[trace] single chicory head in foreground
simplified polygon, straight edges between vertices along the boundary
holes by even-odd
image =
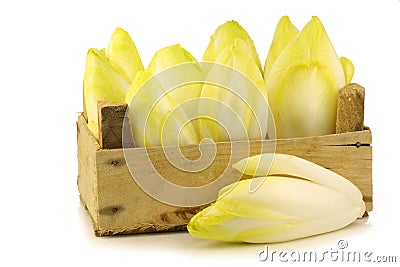
[[[254,178],[262,185],[255,192],[249,193],[251,179],[239,181],[220,190],[218,199],[215,203],[194,216],[188,225],[189,232],[192,236],[234,242],[269,243],[287,241],[325,233],[345,227],[364,215],[365,207],[361,193],[357,187],[345,178],[316,164],[294,156],[282,154],[263,154],[238,161],[233,167],[244,174],[258,176]]]

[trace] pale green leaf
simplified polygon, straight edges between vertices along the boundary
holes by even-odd
[[[210,119],[203,119],[199,121],[201,138],[210,138],[216,141],[257,139],[265,138],[268,113],[265,85],[262,75],[255,61],[249,55],[249,51],[245,42],[240,39],[236,39],[232,45],[226,47],[215,60],[215,64],[207,72],[206,80],[218,81],[217,85],[207,83],[202,86],[201,98],[209,100],[201,102],[199,109],[199,115],[209,115]]]
[[[346,83],[346,85],[350,84],[351,81],[353,77],[354,73],[354,66],[352,62],[348,58],[344,57],[340,57],[340,61],[344,71]]]
[[[301,158],[286,154],[272,153],[266,153],[243,159],[231,166],[244,174],[254,176],[281,175],[306,179],[331,189],[342,193],[349,197],[350,200],[356,205],[362,206],[362,196],[358,188],[353,183],[334,172],[320,166],[314,163]]]
[[[129,81],[112,68],[110,61],[105,55],[104,50],[93,49],[89,49],[87,54],[84,81],[84,96],[85,106],[88,118],[88,121],[93,121],[97,123],[98,119],[97,108],[97,103],[99,100],[124,103],[125,95],[129,87]]]
[[[203,56],[203,61],[211,62],[215,62],[220,53],[227,47],[231,46],[237,38],[244,42],[251,57],[259,69],[261,71],[261,64],[256,50],[253,41],[249,35],[246,31],[238,22],[234,21],[229,21],[219,26],[211,37],[209,44]]]
[[[274,36],[271,44],[270,49],[265,62],[264,71],[264,78],[267,77],[272,67],[276,60],[284,49],[288,44],[299,32],[299,31],[291,22],[288,16],[283,16],[278,23],[276,27]]]
[[[186,101],[197,99],[200,95],[202,84],[197,81],[203,82],[204,76],[200,65],[192,55],[178,44],[175,45],[169,46],[158,50],[152,59],[147,70],[154,75],[164,90],[168,92],[169,95],[176,105],[180,105]],[[192,109],[197,109],[197,106],[193,106]]]
[[[307,180],[280,176],[257,177],[256,179],[266,179],[255,193],[249,193],[251,180],[243,180],[235,184],[228,193],[218,198],[214,205],[193,217],[188,226],[189,233],[193,236],[198,237],[215,239],[224,241],[237,242],[263,243],[278,242],[296,239],[323,233],[339,229],[353,222],[360,213],[360,207],[354,206],[344,194]]]
[[[345,75],[340,61],[336,54],[335,50],[331,43],[323,25],[319,19],[314,16],[308,24],[303,28],[301,32],[292,39],[281,53],[273,65],[266,80],[267,92],[273,95],[277,89],[277,83],[281,83],[284,74],[288,67],[292,65],[311,61],[326,65],[333,74],[338,90],[345,85]]]
[[[175,102],[164,90],[156,78],[149,71],[142,71],[136,76],[129,89],[126,100],[129,106],[128,111],[129,119],[136,147],[187,144],[197,144],[198,140],[196,131],[191,125],[185,126],[188,119],[184,110],[176,106]]]
[[[302,63],[294,64],[287,67],[279,80],[275,82],[275,86],[269,93],[269,103],[273,114],[276,127],[276,133],[278,138],[287,138],[324,135],[335,133],[336,127],[336,122],[338,87],[332,71],[327,65],[319,62],[308,60],[303,60]]]
[[[121,28],[116,28],[109,42],[108,46],[106,50],[106,54],[114,65],[114,68],[119,70],[131,83],[137,73],[137,72],[143,70],[143,65],[141,59],[139,55],[136,47],[128,32],[127,32]]]

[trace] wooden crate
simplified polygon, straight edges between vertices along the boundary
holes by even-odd
[[[93,221],[94,231],[97,236],[152,232],[184,230],[191,217],[207,205],[192,207],[181,207],[169,205],[154,199],[142,190],[132,177],[126,164],[121,142],[121,136],[122,126],[126,105],[111,103],[99,103],[99,142],[93,135],[88,127],[84,114],[80,114],[77,123],[78,159],[78,187],[81,199],[88,211]],[[269,150],[272,144],[276,145],[276,152],[289,154],[304,158],[342,175],[354,183],[361,190],[368,211],[372,211],[372,139],[371,132],[368,128],[363,126],[363,97],[355,91],[360,90],[359,85],[350,85],[346,90],[342,89],[339,97],[338,112],[337,134],[302,138],[235,142],[235,146],[240,147],[250,146],[250,156]],[[176,169],[163,155],[163,148],[159,147],[149,148],[131,148],[136,164],[143,164],[143,158],[148,156],[155,159],[153,163],[156,170],[163,173],[164,177],[176,184],[183,186],[195,187],[209,183],[222,171],[235,172],[229,165],[240,159],[235,155],[229,153],[232,143],[228,142],[216,143],[217,155],[215,159],[218,164],[214,164],[199,174],[194,173],[189,175]],[[190,158],[195,158],[199,156],[199,150],[197,145],[180,146],[182,153]],[[213,148],[205,146],[205,150]]]

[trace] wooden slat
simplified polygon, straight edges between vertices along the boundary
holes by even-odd
[[[115,150],[100,151],[97,153],[98,165],[97,169],[98,177],[99,207],[99,223],[94,233],[99,236],[104,235],[127,234],[134,233],[153,232],[177,230],[183,230],[190,218],[204,207],[184,208],[186,207],[177,207],[165,204],[154,199],[145,193],[135,182],[131,176],[123,158],[123,153],[121,149],[113,149]]]
[[[364,123],[364,108],[365,90],[363,86],[353,83],[346,86],[339,90],[337,110],[336,133],[344,133],[348,132],[359,131],[363,129]]]
[[[125,115],[127,108],[127,104],[114,103],[112,102],[98,101],[98,111],[99,141],[101,148],[106,149],[122,148],[122,134],[123,124],[126,119]]]
[[[100,150],[100,147],[97,141],[87,126],[87,123],[83,115],[80,115],[77,122],[77,132],[78,154],[78,171],[79,173],[77,181],[79,191],[81,199],[88,210],[93,222],[95,229],[97,225],[99,216],[98,203],[97,183],[96,160],[96,152]]]
[[[279,143],[290,144],[297,147],[301,147],[304,144],[311,144],[315,146],[321,146],[319,145],[328,146],[332,145],[336,146],[345,145],[343,146],[350,145],[372,145],[372,138],[371,131],[368,129],[360,131],[336,134],[333,134],[321,136],[309,137],[298,138],[286,139],[279,139]]]
[[[103,235],[155,231],[168,231],[172,229],[181,229],[201,207],[186,208],[176,207],[159,202],[148,195],[138,186],[131,176],[125,161],[124,151],[119,149],[99,150],[96,155],[98,181],[99,215],[99,223],[95,233]],[[276,152],[295,155],[311,161],[344,176],[358,186],[363,194],[368,210],[372,210],[372,147],[368,145],[371,141],[371,133],[368,129],[364,131],[319,137],[280,140],[276,141]],[[231,143],[216,143],[217,153],[215,161],[210,167],[201,172],[189,174],[172,166],[164,156],[164,151],[162,147],[146,148],[131,148],[131,153],[127,160],[132,160],[131,164],[143,170],[143,174],[150,179],[155,172],[159,172],[165,179],[178,185],[192,187],[206,184],[212,181],[226,169],[229,177],[237,175],[230,165],[243,157],[236,156],[246,150],[252,155],[271,151],[275,144],[273,141],[235,142],[235,154],[231,153]],[[178,164],[182,164],[183,169],[193,167],[191,163],[183,160],[177,151],[171,154],[169,159]],[[198,146],[181,146],[182,155],[195,155],[192,159],[196,158],[199,154]],[[214,150],[213,145],[204,145],[201,153],[209,154]],[[150,169],[146,162],[147,155],[155,167]],[[356,146],[357,142],[363,146]],[[231,181],[225,181],[228,185]]]

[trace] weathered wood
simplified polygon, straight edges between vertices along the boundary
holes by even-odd
[[[80,194],[81,199],[85,205],[95,225],[98,221],[99,214],[98,209],[97,178],[96,165],[96,153],[101,149],[97,141],[87,126],[87,123],[82,113],[78,118],[77,125],[77,132],[78,154],[78,177],[77,181],[78,187]]]
[[[372,198],[372,147],[367,143],[363,142],[363,138],[367,139],[371,139],[371,132],[368,130],[359,132],[345,133],[339,135],[325,136],[329,139],[334,136],[342,137],[350,141],[347,145],[340,143],[336,145],[332,144],[319,144],[315,143],[310,140],[305,141],[300,138],[297,140],[278,140],[276,152],[289,154],[303,158],[322,166],[343,176],[355,184],[360,190],[363,195],[367,211],[371,211],[373,207]],[[357,138],[357,133],[360,133],[361,140]]]
[[[127,117],[125,115],[127,108],[127,104],[116,103],[103,101],[98,101],[98,110],[99,118],[98,116],[99,136],[99,143],[102,149],[107,149],[122,148],[122,134],[123,124]]]
[[[365,90],[363,86],[353,83],[346,86],[339,90],[337,112],[336,133],[343,133],[348,132],[359,131],[363,129],[364,125],[364,108]]]
[[[372,159],[371,134],[370,130],[314,137],[288,139],[273,141],[269,140],[228,142],[217,143],[216,145],[206,144],[200,148],[202,155],[210,155],[215,152],[216,156],[210,166],[201,171],[189,173],[183,170],[194,167],[195,163],[188,161],[181,157],[182,153],[192,160],[197,159],[200,154],[199,147],[195,145],[182,146],[179,153],[173,150],[174,147],[132,148],[128,149],[130,154],[126,158],[123,149],[101,149],[87,127],[84,119],[81,115],[78,121],[78,143],[79,173],[78,184],[82,199],[87,206],[92,218],[96,235],[107,235],[162,231],[170,231],[183,229],[192,216],[206,206],[190,207],[179,207],[166,204],[153,198],[143,191],[130,174],[126,161],[132,166],[140,168],[143,175],[151,179],[156,172],[173,184],[188,187],[197,187],[211,183],[225,171],[228,177],[238,175],[231,167],[233,163],[242,158],[241,154],[245,153],[249,156],[265,152],[270,152],[276,145],[276,152],[290,154],[304,158],[342,175],[354,183],[362,192],[368,211],[372,210]],[[223,180],[219,183],[232,183],[228,180]],[[170,163],[181,165],[180,169]],[[168,160],[164,153],[168,152]],[[149,166],[148,159],[153,167]],[[232,147],[236,148],[233,153]]]

